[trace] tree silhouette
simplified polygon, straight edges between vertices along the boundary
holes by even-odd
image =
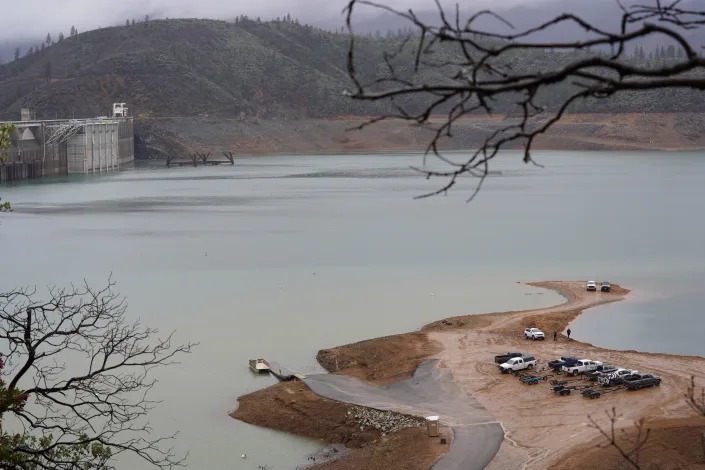
[[[678,0],[648,0],[628,7],[621,4],[621,21],[618,30],[607,30],[577,15],[565,13],[523,30],[516,30],[510,22],[490,10],[483,10],[464,18],[458,6],[453,12],[446,11],[437,0],[437,19],[431,22],[422,19],[412,10],[398,10],[369,0],[349,0],[346,9],[348,29],[350,33],[347,67],[353,85],[347,94],[356,101],[385,101],[394,112],[371,119],[365,126],[389,118],[403,119],[435,129],[425,154],[435,156],[443,166],[439,169],[423,166],[415,169],[429,178],[440,177],[445,180],[438,189],[418,197],[444,193],[453,187],[461,176],[469,175],[480,178],[469,199],[476,195],[489,172],[490,163],[501,149],[523,147],[523,162],[533,162],[531,150],[536,138],[551,129],[575,103],[612,98],[621,95],[649,90],[688,89],[705,90],[705,60],[699,56],[700,44],[689,43],[683,32],[705,26],[705,7],[684,8]],[[358,6],[372,7],[394,15],[408,22],[414,29],[414,37],[401,41],[385,52],[385,71],[372,78],[362,72],[353,22]],[[490,133],[468,159],[462,161],[452,160],[442,155],[439,145],[453,134],[454,122],[469,114],[480,113],[492,114],[511,103],[514,111],[499,129]],[[683,59],[654,64],[633,64],[626,51],[628,47],[652,37],[666,37],[684,51]],[[512,66],[517,58],[559,50],[569,61],[558,61],[549,69],[517,70]],[[557,41],[533,40],[537,32],[550,31],[568,25],[590,34],[586,39],[570,37]],[[510,32],[490,32],[478,26],[479,20],[493,18]],[[550,107],[543,102],[561,84],[571,91]],[[444,116],[439,125],[430,118],[439,114]],[[421,73],[430,69],[438,73],[431,75]],[[429,82],[425,77],[438,77],[442,76]],[[438,53],[456,51],[454,55]]]
[[[156,405],[147,395],[155,383],[150,371],[155,368],[173,364],[177,356],[190,351],[193,345],[172,346],[171,335],[160,339],[157,331],[127,320],[125,300],[113,291],[114,284],[110,282],[100,290],[90,288],[50,289],[45,299],[38,298],[33,290],[21,289],[0,293],[0,337],[7,348],[3,357],[3,380],[0,384],[0,396],[12,398],[0,402],[0,420],[5,415],[13,415],[14,423],[3,423],[0,442],[0,468],[14,470],[35,470],[46,469],[65,470],[113,468],[109,460],[120,453],[130,453],[159,468],[170,468],[182,463],[183,459],[163,447],[170,440],[153,436],[146,420],[148,412]],[[70,357],[73,364],[69,369],[65,357]]]

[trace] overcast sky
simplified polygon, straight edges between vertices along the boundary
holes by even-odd
[[[60,32],[67,34],[73,24],[81,31],[124,23],[126,19],[141,18],[146,14],[156,17],[189,17],[230,19],[243,13],[253,17],[272,18],[289,14],[306,22],[332,22],[341,17],[340,13],[347,0],[109,0],[26,0],[20,1],[0,0],[5,10],[0,17],[0,41],[19,39],[32,39],[50,32],[55,37]],[[491,5],[495,8],[519,4],[532,4],[545,0],[460,0],[461,5],[467,8],[476,6],[480,8]],[[385,3],[397,7],[424,9],[433,8],[433,0],[385,0]],[[455,1],[444,0],[443,4],[454,5]]]

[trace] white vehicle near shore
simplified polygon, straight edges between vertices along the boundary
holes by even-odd
[[[598,366],[602,365],[603,363],[599,361],[594,361],[586,359],[582,359],[577,361],[574,365],[568,366],[563,366],[562,371],[567,374],[575,376],[576,375],[596,370]]]
[[[536,328],[526,328],[524,332],[524,337],[527,339],[538,340],[542,340],[546,339],[544,334],[540,329]]]
[[[536,360],[533,356],[525,355],[521,357],[515,357],[500,365],[499,364],[499,368],[502,373],[508,373],[521,370],[534,368],[536,365]]]
[[[586,284],[586,290],[589,291],[597,291],[597,286],[596,281],[588,281]]]

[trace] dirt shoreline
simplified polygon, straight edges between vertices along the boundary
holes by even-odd
[[[554,290],[566,298],[566,302],[547,308],[454,317],[427,324],[421,331],[379,338],[320,351],[317,358],[332,373],[349,375],[380,385],[407,378],[424,359],[438,358],[442,366],[450,369],[456,382],[479,401],[505,428],[507,438],[488,468],[622,468],[612,449],[596,447],[602,442],[599,432],[587,425],[588,414],[604,421],[604,411],[614,406],[622,415],[618,425],[628,439],[635,420],[644,418],[653,431],[643,457],[666,468],[691,466],[704,460],[698,444],[684,451],[677,436],[694,436],[705,428],[705,418],[695,416],[685,402],[684,395],[692,375],[705,378],[705,359],[698,357],[610,350],[567,338],[559,333],[559,341],[554,342],[550,337],[553,331],[561,332],[576,317],[588,308],[624,299],[630,291],[615,285],[611,293],[585,292],[583,282],[550,281],[529,284],[535,287]],[[633,392],[618,392],[596,400],[586,400],[579,396],[557,397],[544,385],[529,387],[512,377],[499,374],[491,357],[509,350],[517,350],[532,354],[544,363],[562,355],[576,355],[658,374],[664,378],[661,387]],[[429,468],[443,452],[436,439],[429,438],[417,427],[415,435],[408,429],[404,441],[389,442],[397,435],[370,437],[337,461],[319,465],[316,469],[349,468]],[[260,402],[272,405],[266,395],[281,384],[240,398],[240,408],[231,416],[250,423],[321,439],[333,443],[345,443],[344,439],[319,434],[321,429],[331,428],[330,423],[320,423],[331,415],[325,407],[346,405],[316,397],[301,384],[302,390],[289,399],[296,401],[306,391],[311,405],[286,423],[268,418],[267,408],[252,405]],[[550,338],[545,342],[525,341],[521,332],[528,326],[536,326],[544,330]],[[404,460],[375,460],[373,456],[396,455],[403,450]],[[313,418],[319,435],[313,435],[307,425]],[[285,400],[275,403],[285,411],[293,408]],[[415,444],[407,447],[410,438]],[[388,466],[395,461],[400,466]],[[594,466],[597,458],[602,464]]]
[[[196,116],[182,117],[175,116],[140,120],[136,124],[136,154],[138,158],[156,158],[160,155],[179,150],[188,155],[194,152],[212,152],[215,158],[223,152],[233,152],[236,156],[348,154],[361,154],[381,152],[415,152],[425,150],[434,135],[433,127],[442,123],[441,117],[432,117],[427,125],[418,126],[402,120],[385,120],[357,130],[369,117],[359,116],[346,116],[324,119],[242,121],[238,119]],[[700,150],[705,148],[705,113],[624,113],[620,114],[567,114],[547,134],[539,136],[533,145],[534,150],[618,151],[655,151]],[[444,140],[440,146],[445,150],[460,150],[476,148],[491,134],[507,124],[504,116],[469,115],[455,122],[452,139]]]

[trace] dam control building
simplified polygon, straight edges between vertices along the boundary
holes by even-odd
[[[132,167],[134,160],[134,135],[133,118],[128,115],[128,109],[124,103],[114,103],[111,111],[111,115],[85,119],[36,120],[28,108],[21,111],[21,120],[13,122],[15,130],[12,134],[12,143],[8,149],[0,151],[0,182],[6,182],[54,175],[83,174],[113,172]]]

